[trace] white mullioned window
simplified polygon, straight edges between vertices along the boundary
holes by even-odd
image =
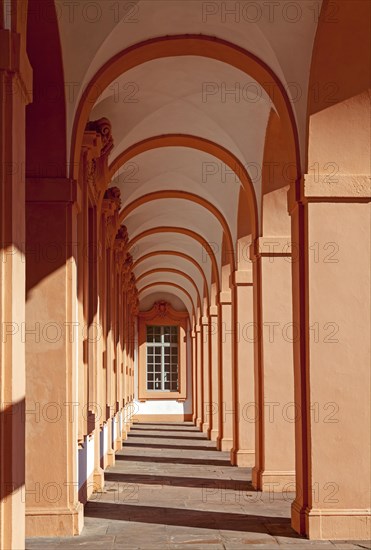
[[[147,390],[160,391],[179,391],[179,369],[178,346],[178,326],[151,326],[147,325],[146,329],[147,365]]]

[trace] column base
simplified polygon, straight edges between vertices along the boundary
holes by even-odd
[[[126,436],[125,440],[126,439],[127,439],[128,434],[130,431],[130,424],[127,422],[126,421],[123,427],[123,432],[125,432]]]
[[[202,432],[206,434],[208,434],[210,432],[210,428],[209,423],[204,422],[202,426]]]
[[[259,470],[254,467],[252,471],[252,484],[255,490],[271,492],[283,492],[281,491],[291,492],[295,491],[295,471],[279,471]]]
[[[219,436],[219,431],[216,429],[212,429],[210,433],[210,439],[213,441],[217,441],[217,440]]]
[[[116,452],[122,449],[122,439],[120,438],[121,439],[116,439],[114,443],[114,451]]]
[[[107,467],[112,466],[115,464],[115,454],[113,450],[110,451],[109,450],[106,456],[106,463]]]
[[[93,474],[94,492],[99,492],[103,491],[105,483],[104,480],[104,470],[100,468],[96,470],[95,470]]]
[[[238,450],[232,449],[230,458],[231,460],[231,464],[235,466],[242,467],[253,467],[255,464],[255,450],[248,450],[240,449]]]
[[[233,444],[233,439],[231,438],[220,438],[218,435],[217,442],[217,450],[229,452],[232,450]]]
[[[201,430],[202,430],[202,423],[203,425],[201,418],[197,418],[196,421],[196,427]]]
[[[63,508],[54,510],[40,509],[31,509],[26,512],[26,537],[62,537],[79,535],[83,528],[84,524],[83,505],[79,502],[74,510]]]
[[[367,509],[304,509],[300,507],[300,504],[295,501],[292,505],[292,526],[294,530],[312,540],[370,540],[371,536],[371,510]]]

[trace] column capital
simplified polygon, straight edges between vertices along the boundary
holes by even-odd
[[[102,204],[102,210],[103,214],[109,217],[113,216],[115,212],[120,210],[121,204],[121,193],[119,187],[109,187],[105,192]]]
[[[252,271],[236,270],[233,274],[233,284],[236,286],[249,286],[253,285],[253,275]]]
[[[281,256],[290,257],[292,253],[292,244],[290,236],[266,236],[257,238],[251,246],[251,258],[268,257]]]
[[[102,156],[107,155],[113,150],[114,144],[112,134],[112,129],[111,122],[106,118],[104,117],[94,121],[89,121],[86,126],[86,132],[94,133],[100,137],[100,148],[99,155]]]
[[[124,269],[125,262],[127,258],[126,249],[128,241],[128,233],[127,229],[125,225],[121,225],[118,230],[114,242],[114,247],[116,259],[117,260],[116,265],[117,272],[121,273]]]
[[[209,317],[205,316],[204,315],[201,319],[201,323],[203,326],[207,326],[209,323]]]
[[[216,305],[213,305],[209,306],[209,316],[212,317],[217,317],[218,315],[218,306]]]
[[[229,289],[225,291],[221,291],[219,294],[219,303],[222,305],[230,305],[232,302],[232,294],[231,289]]]
[[[220,292],[219,293],[219,301],[220,305],[230,305],[232,302],[232,293],[231,289],[227,289],[229,290],[223,290]]]
[[[369,174],[344,174],[317,173],[313,174],[305,174],[291,186],[288,192],[288,207],[290,215],[298,203],[305,204],[312,202],[327,202],[337,200],[343,200],[359,202],[365,202],[370,200],[371,196],[371,178]]]

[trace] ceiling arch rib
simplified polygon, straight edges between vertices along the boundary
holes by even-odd
[[[110,181],[114,180],[121,167],[142,153],[155,149],[167,147],[183,147],[197,150],[208,154],[228,167],[234,174],[245,190],[252,236],[255,237],[258,235],[258,215],[257,200],[253,184],[244,164],[234,155],[230,151],[211,141],[194,135],[173,134],[168,135],[154,136],[146,139],[130,147],[113,160],[109,167],[109,173]]]
[[[165,268],[166,267],[160,267],[158,268],[154,268],[147,271],[141,274],[136,280],[137,287],[144,278],[148,277],[153,274],[170,273],[178,275],[187,279],[194,288],[197,296],[197,306],[202,303],[200,293],[198,288],[194,281],[188,274],[181,271],[177,269],[169,267]]]
[[[230,252],[229,256],[231,264],[232,271],[235,267],[234,250],[234,246],[230,229],[227,221],[222,214],[213,204],[206,200],[195,194],[184,191],[165,190],[146,194],[124,207],[120,213],[120,221],[124,222],[129,214],[144,204],[163,199],[180,199],[190,201],[200,205],[211,213],[219,222],[223,230],[228,248]]]
[[[173,257],[175,259],[177,253],[184,254],[193,258],[202,269],[206,283],[208,292],[211,298],[211,287],[213,279],[212,270],[212,264],[211,259],[206,251],[199,245],[195,248],[194,238],[182,233],[174,233],[156,233],[150,234],[144,237],[132,247],[131,252],[134,262],[142,256],[146,254],[156,253],[162,250],[166,250],[175,254]]]
[[[262,155],[266,127],[270,111],[274,107],[270,98],[257,82],[241,70],[220,61],[199,56],[183,56],[181,65],[178,58],[170,56],[153,60],[133,68],[119,77],[112,86],[106,89],[96,101],[92,114],[93,119],[106,116],[111,120],[116,142],[111,156],[117,156],[121,151],[151,135],[162,135],[181,131],[184,134],[195,134],[215,142],[229,150],[244,163],[253,156],[259,162]],[[117,90],[124,90],[129,87],[133,89],[133,95],[130,110],[123,108]],[[126,94],[121,93],[121,97],[126,98]]]
[[[160,233],[176,233],[186,235],[199,243],[205,252],[206,256],[210,259],[212,267],[212,275],[216,285],[218,294],[220,291],[220,280],[217,261],[213,250],[209,243],[201,236],[197,233],[189,229],[180,227],[163,226],[146,230],[138,234],[131,238],[128,244],[128,250],[132,249],[140,240],[148,236]]]
[[[192,301],[192,306],[196,312],[197,312],[200,307],[198,301],[198,297],[196,289],[194,287],[188,280],[181,276],[173,273],[169,274],[157,272],[149,275],[141,281],[137,287],[138,291],[149,284],[154,283],[163,283],[171,280],[172,283],[177,284],[181,288],[186,291],[187,291]]]
[[[152,203],[145,203],[133,210],[125,219],[125,224],[131,239],[140,233],[159,227],[175,227],[184,229],[186,232],[190,230],[201,238],[203,242],[207,242],[209,247],[213,250],[216,261],[217,268],[220,273],[222,262],[222,253],[223,231],[221,226],[217,219],[208,211],[201,206],[192,202],[179,199],[162,199]],[[193,240],[193,245],[192,254],[205,255],[206,251],[204,247]]]
[[[135,273],[135,271],[141,263],[151,258],[155,258],[159,256],[165,256],[163,257],[171,256],[172,258],[179,257],[187,261],[193,265],[199,272],[202,278],[204,286],[204,290],[203,294],[206,298],[208,307],[210,303],[210,298],[208,290],[208,285],[204,270],[202,269],[200,265],[193,257],[186,254],[182,252],[177,251],[165,250],[160,250],[155,252],[150,252],[139,257],[133,264],[133,269]]]
[[[145,273],[154,269],[173,269],[185,274],[186,276],[190,278],[192,282],[196,287],[199,294],[203,300],[205,293],[207,294],[207,289],[205,292],[205,285],[202,277],[196,266],[180,256],[175,256],[155,255],[157,256],[152,256],[141,263],[133,271],[136,277],[136,282]]]
[[[213,204],[223,215],[228,222],[233,238],[235,234],[235,214],[238,202],[238,198],[242,185],[236,174],[226,165],[211,155],[191,148],[178,147],[153,149],[138,155],[123,165],[116,174],[110,185],[120,188],[123,207],[142,196],[151,192],[167,190],[185,190],[198,196]]]
[[[194,56],[217,60],[242,71],[258,83],[270,98],[275,107],[284,127],[287,131],[287,139],[292,142],[297,162],[298,173],[300,177],[299,142],[294,112],[285,88],[270,66],[247,50],[232,43],[214,36],[186,35],[177,35],[175,36],[164,36],[139,43],[119,52],[104,64],[95,74],[87,85],[81,97],[77,108],[73,127],[71,145],[71,177],[77,178],[78,162],[82,141],[83,133],[91,111],[96,100],[96,90],[100,89],[102,91],[123,74],[134,67],[149,61],[165,57]]]

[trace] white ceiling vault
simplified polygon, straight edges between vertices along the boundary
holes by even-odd
[[[87,2],[82,0],[71,3],[56,0],[66,84],[69,88],[67,107],[67,148],[69,152],[74,119],[81,95],[95,74],[116,54],[143,41],[162,37],[192,34],[218,38],[245,49],[265,63],[280,79],[291,101],[298,130],[300,147],[305,145],[305,117],[311,56],[321,1],[299,2],[276,1],[232,2],[193,0],[144,0]],[[209,297],[213,278],[211,261],[203,246],[187,230],[197,233],[213,249],[220,278],[223,231],[221,220],[225,221],[233,243],[237,238],[237,216],[241,182],[228,166],[210,154],[191,147],[169,145],[141,152],[131,158],[114,175],[110,185],[120,187],[123,209],[136,202],[124,221],[131,239],[146,235],[135,241],[133,252],[142,308],[149,308],[154,296],[175,296],[174,303],[190,312],[203,300],[205,280]],[[105,116],[110,120],[115,145],[110,155],[110,163],[129,148],[149,138],[171,134],[194,136],[214,143],[236,156],[246,169],[253,183],[258,205],[261,199],[261,167],[269,114],[275,107],[266,92],[248,75],[224,62],[197,55],[173,56],[170,50],[168,56],[142,63],[124,73],[104,90],[98,90],[90,116],[91,121]],[[195,202],[186,197],[167,198],[156,194],[165,191],[181,191],[200,198]],[[139,199],[150,193],[152,199],[145,203]],[[218,218],[208,207],[210,203],[218,212]],[[168,285],[169,280],[179,287]]]

